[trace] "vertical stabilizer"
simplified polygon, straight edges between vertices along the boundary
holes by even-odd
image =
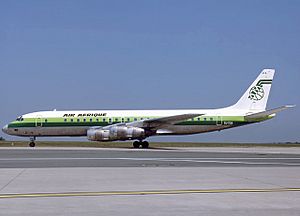
[[[235,104],[231,107],[236,109],[255,110],[265,110],[266,108],[267,102],[269,95],[273,78],[275,71],[274,69],[264,69],[246,91],[236,104]]]

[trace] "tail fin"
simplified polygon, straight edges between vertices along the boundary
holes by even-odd
[[[265,110],[266,108],[268,98],[271,87],[272,82],[275,71],[274,69],[264,69],[239,100],[237,103],[232,106],[232,108],[238,109],[257,110]]]

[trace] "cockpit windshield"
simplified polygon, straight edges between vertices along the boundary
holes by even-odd
[[[20,116],[15,120],[18,121],[23,121],[23,117],[21,116]]]

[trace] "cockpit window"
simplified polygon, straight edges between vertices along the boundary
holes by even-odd
[[[24,120],[22,116],[20,116],[15,120],[18,121],[23,121]]]

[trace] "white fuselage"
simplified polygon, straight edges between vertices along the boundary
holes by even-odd
[[[234,122],[237,117],[241,117],[250,113],[246,110],[238,110],[226,108],[220,109],[192,109],[158,110],[103,110],[53,111],[43,111],[26,114],[22,116],[24,122],[27,121],[32,123],[27,126],[17,128],[13,127],[6,129],[8,134],[22,136],[87,136],[87,130],[92,127],[101,127],[105,118],[105,124],[117,124],[128,123],[148,119],[179,115],[189,113],[199,114],[199,117],[193,118],[190,122],[186,121],[181,124],[168,124],[164,125],[163,129],[158,129],[154,135],[169,135],[192,134],[220,130],[232,127],[237,126]],[[54,126],[50,124],[51,120],[52,121],[62,122]],[[78,120],[80,124],[76,124]]]

